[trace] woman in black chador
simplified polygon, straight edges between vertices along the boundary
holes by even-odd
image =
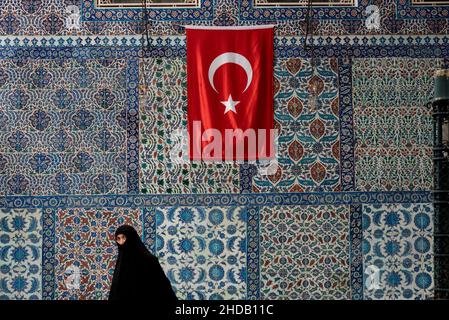
[[[115,237],[119,252],[114,272],[108,300],[144,300],[150,303],[156,301],[172,303],[176,301],[177,297],[173,291],[170,283],[159,263],[158,259],[148,251],[138,235],[137,231],[131,226],[125,225],[118,228],[115,233]]]

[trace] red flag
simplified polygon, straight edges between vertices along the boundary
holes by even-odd
[[[195,27],[187,26],[187,70],[189,153],[190,160],[246,160],[269,159],[274,157],[273,134],[274,111],[273,106],[273,47],[274,33],[273,26],[227,27]]]

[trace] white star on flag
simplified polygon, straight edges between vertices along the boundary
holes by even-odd
[[[230,94],[227,101],[221,101],[222,104],[226,107],[224,113],[225,114],[230,111],[237,113],[235,107],[236,105],[240,103],[240,101],[235,101],[233,100],[231,95]]]

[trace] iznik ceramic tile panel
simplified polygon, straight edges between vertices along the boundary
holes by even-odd
[[[142,235],[142,217],[140,209],[129,209],[109,208],[90,209],[75,208],[71,209],[58,209],[55,218],[54,277],[55,281],[54,298],[59,299],[92,300],[107,299],[108,296],[118,250],[114,239],[115,231],[120,225],[127,224],[132,225]]]
[[[127,88],[127,62],[123,60],[99,60],[25,60],[21,61],[5,60],[0,61],[0,143],[0,194],[22,194],[33,195],[109,193],[118,194],[130,191],[128,176],[129,167],[128,160],[129,128],[133,126],[128,114],[130,97]]]
[[[433,18],[438,24],[438,20],[443,19],[449,18],[449,11],[448,7],[449,3],[447,0],[403,0],[397,2],[397,12],[399,18],[414,19],[426,19]]]
[[[187,130],[187,92],[186,65],[184,59],[177,58],[168,60],[154,59],[148,61],[146,72],[149,91],[140,108],[140,144],[140,189],[143,194],[171,193],[175,194],[186,193],[240,193],[240,173],[238,164],[204,163],[177,163],[178,154],[182,151],[180,134],[182,130]]]
[[[354,7],[314,7],[315,56],[321,56],[316,77],[311,76],[309,54],[303,47],[306,8],[255,6],[253,0],[201,0],[199,9],[150,10],[151,57],[145,71],[151,86],[147,97],[137,97],[138,61],[142,33],[141,10],[115,10],[95,8],[93,0],[0,0],[0,208],[1,229],[0,242],[0,299],[106,299],[116,251],[111,235],[116,227],[125,221],[136,226],[150,249],[159,256],[180,297],[191,299],[245,298],[301,299],[389,299],[430,298],[433,290],[431,206],[430,110],[421,108],[431,95],[431,75],[440,62],[435,58],[449,56],[447,7],[416,5],[414,0],[376,1],[381,13],[379,29],[368,29],[366,9],[373,1],[361,0]],[[281,169],[270,177],[257,177],[253,165],[173,165],[167,162],[173,141],[170,135],[173,128],[185,127],[186,106],[185,41],[183,24],[204,25],[250,25],[273,22],[276,26],[275,49],[276,125],[280,130]],[[368,290],[363,274],[371,264],[380,268],[380,289]],[[309,109],[308,92],[311,82],[321,91],[316,112]],[[361,232],[361,214],[366,215],[363,239]]]
[[[247,245],[247,224],[248,213],[246,207],[181,207],[154,208],[156,228],[156,253],[179,299],[196,299],[246,299]]]
[[[0,209],[0,300],[17,300],[40,299],[42,291],[42,282],[41,278],[42,270],[42,234],[43,230],[41,209]]]
[[[36,36],[49,35],[118,35],[142,33],[143,27],[141,22],[142,10],[133,8],[121,9],[98,8],[93,0],[3,0],[0,9],[0,35],[32,35]],[[318,6],[313,9],[314,17],[321,17],[315,20],[315,34],[326,35],[349,35],[394,34],[448,34],[449,12],[446,5],[437,0],[431,5],[416,5],[410,0],[380,0],[374,3],[379,9],[380,19],[379,29],[366,28],[366,19],[370,16],[365,9],[374,2],[369,0],[349,1],[337,1],[348,5],[342,6]],[[256,23],[269,23],[278,22],[276,31],[279,36],[305,34],[307,8],[295,6],[274,6],[258,5],[252,0],[200,0],[200,7],[191,8],[149,9],[148,16],[152,18],[150,32],[155,35],[179,35],[185,33],[182,24],[221,25],[252,25]]]
[[[433,189],[432,162],[432,148],[433,142],[431,109],[427,104],[433,96],[433,76],[435,69],[440,66],[441,61],[437,59],[389,58],[371,58],[369,59],[355,59],[353,66],[353,87],[354,121],[356,144],[355,156],[356,182],[356,190],[379,191],[404,190],[429,190]]]
[[[209,20],[213,18],[212,11],[214,2],[211,0],[178,0],[148,1],[146,6],[147,12],[146,14],[154,20],[174,21],[179,20]],[[142,0],[131,1],[101,0],[81,0],[82,6],[82,15],[85,21],[96,21],[94,22],[109,21],[119,22],[126,21],[131,21],[140,22],[144,12],[138,7],[142,7]]]
[[[307,16],[309,1],[305,0],[304,1],[262,0],[241,0],[240,11],[240,16],[241,20],[289,20],[291,19],[304,20]],[[357,0],[320,0],[316,1],[312,0],[310,4],[312,6],[313,14],[322,18],[336,20],[346,17],[354,20],[362,18],[362,12]]]
[[[363,252],[364,274],[364,299],[373,299],[400,300],[407,299],[432,299],[434,286],[433,263],[433,204],[385,204],[383,205],[363,205]]]
[[[97,8],[126,8],[132,7],[133,8],[139,8],[143,7],[152,8],[168,8],[166,7],[174,8],[178,8],[199,7],[201,2],[200,0],[160,0],[156,1],[150,0],[98,0],[95,4]]]
[[[304,1],[272,0],[253,0],[254,7],[271,7],[275,6],[292,8],[299,7],[307,7],[309,1]],[[358,1],[354,0],[312,0],[310,4],[314,7],[327,6],[332,7],[330,6],[336,7],[341,6],[345,7],[356,6]]]
[[[296,58],[276,60],[274,68],[275,129],[279,129],[279,145],[278,166],[275,174],[266,176],[256,175],[253,179],[253,191],[258,192],[291,192],[314,191],[340,191],[340,130],[338,84],[338,64],[336,59],[323,59],[317,63],[316,71],[314,72],[309,60]],[[316,86],[318,98],[313,105],[311,99],[312,85]]]
[[[261,209],[260,230],[261,299],[286,299],[290,300],[319,299],[350,299],[351,295],[350,253],[349,212],[349,206],[328,206],[321,206],[265,207]]]

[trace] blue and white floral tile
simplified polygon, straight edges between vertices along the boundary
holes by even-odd
[[[364,299],[380,299],[393,300],[416,299],[429,299],[433,298],[434,279],[433,250],[433,205],[428,203],[420,204],[393,204],[363,205],[363,216],[362,220],[363,230],[364,295]]]
[[[37,209],[0,209],[0,300],[17,300],[40,299],[42,291],[41,276],[42,266],[42,231],[41,210]]]
[[[133,108],[130,97],[129,83],[133,77],[126,73],[131,69],[128,62],[124,60],[113,60],[90,59],[81,60],[69,59],[61,61],[45,60],[16,60],[6,59],[0,61],[0,151],[0,195],[10,194],[25,195],[84,194],[122,194],[132,190],[130,179],[133,173],[130,167],[130,150],[134,147],[130,141],[135,140],[135,134],[131,133],[132,124],[129,113]]]
[[[246,223],[248,214],[246,207],[175,207],[153,208],[147,212],[155,215],[156,233],[156,253],[179,299],[195,300],[200,299],[216,300],[223,299],[246,299],[247,249],[247,240]]]

